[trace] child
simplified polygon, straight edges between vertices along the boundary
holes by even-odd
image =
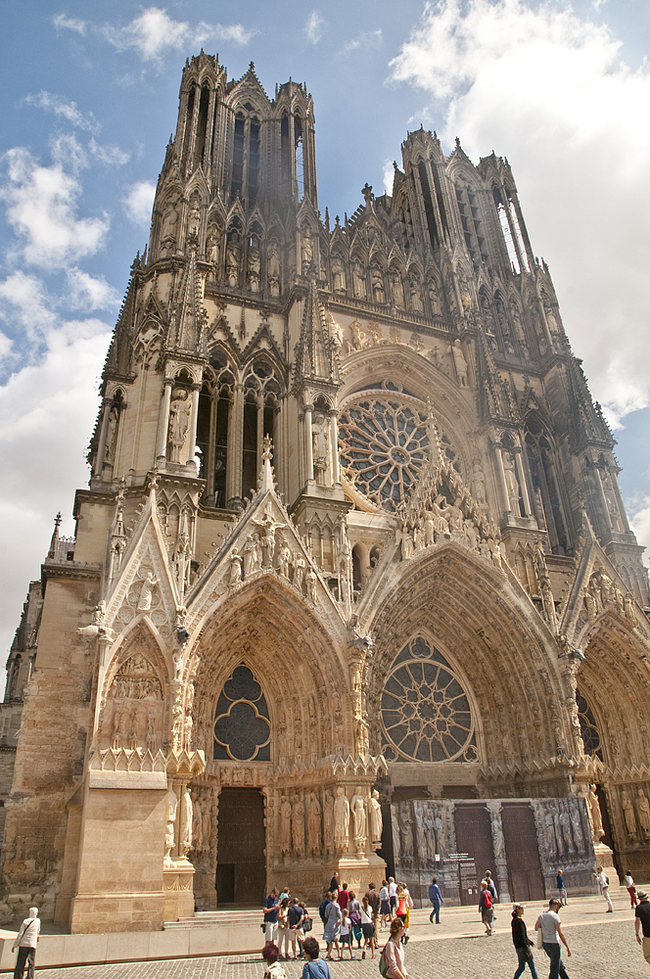
[[[350,920],[349,913],[346,907],[342,912],[342,919],[340,929],[340,938],[341,946],[340,959],[343,959],[343,953],[346,946],[348,947],[350,955],[350,959],[356,959],[356,956],[352,954],[352,926]]]
[[[361,926],[364,938],[364,947],[362,953],[362,959],[366,958],[366,948],[370,947],[373,959],[375,958],[376,932],[375,926],[373,922],[372,908],[370,907],[367,895],[365,895],[363,899],[360,913],[361,917]]]

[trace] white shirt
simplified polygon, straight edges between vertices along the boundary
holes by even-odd
[[[541,929],[543,942],[549,944],[559,944],[559,937],[557,933],[557,925],[560,925],[561,919],[557,913],[549,909],[541,914],[538,919],[538,924]]]
[[[397,884],[394,882],[390,882],[389,885],[389,893],[390,897],[396,896],[397,894]]]
[[[608,888],[609,884],[607,876],[603,870],[598,876],[597,879],[602,889],[603,888]]]
[[[36,948],[41,924],[39,917],[31,917],[23,920],[19,931],[13,946],[11,947],[14,949],[19,946],[24,947]]]
[[[625,876],[624,881],[626,887],[633,887],[634,885],[634,881],[631,875],[629,875],[629,874]]]

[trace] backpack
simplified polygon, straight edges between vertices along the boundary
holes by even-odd
[[[609,882],[609,878],[605,873],[605,878],[607,886],[609,886],[610,880]]]
[[[388,964],[385,958],[385,948],[381,953],[378,964],[379,971],[382,977],[386,977],[388,970]]]
[[[489,890],[482,891],[482,906],[486,909],[490,909],[492,906],[492,898]]]

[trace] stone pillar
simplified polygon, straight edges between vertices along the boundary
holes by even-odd
[[[173,379],[165,378],[162,402],[159,418],[158,435],[156,457],[156,462],[164,462],[166,459],[167,447],[167,437],[169,421],[171,398],[171,393],[173,385]]]
[[[242,383],[237,383],[234,388],[233,397],[228,420],[228,449],[226,469],[226,500],[228,506],[241,504],[242,482],[243,423],[244,407],[244,391]]]
[[[331,464],[331,481],[334,486],[340,483],[340,461],[338,445],[337,412],[331,411],[329,416],[330,418],[330,442]]]
[[[489,800],[485,803],[490,816],[493,847],[495,859],[495,870],[496,882],[500,903],[508,903],[512,900],[509,891],[508,872],[501,813],[502,805],[500,800]]]
[[[527,517],[532,515],[531,507],[523,464],[521,448],[512,452],[514,459],[519,483],[524,505],[525,516]]]
[[[99,439],[93,472],[93,477],[101,477],[104,466],[104,457],[105,453],[108,424],[110,412],[112,405],[112,398],[104,398],[102,405],[102,418]]]
[[[496,460],[498,481],[501,488],[502,498],[505,502],[504,511],[509,511],[511,510],[506,481],[502,455],[502,451],[501,447],[497,445],[495,448],[495,454]]]
[[[313,471],[313,453],[312,430],[312,416],[313,408],[312,404],[305,406],[305,410],[303,426],[305,459],[305,475],[306,481],[313,481],[314,476]]]
[[[189,428],[189,436],[188,453],[186,461],[186,465],[193,465],[196,469],[195,457],[198,411],[200,390],[200,386],[196,384],[192,386],[192,398],[190,419]]]

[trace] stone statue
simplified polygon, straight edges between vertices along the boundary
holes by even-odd
[[[634,807],[627,790],[623,788],[621,796],[622,807],[624,816],[627,833],[630,839],[635,839],[637,832],[637,827]]]
[[[317,577],[312,568],[309,568],[305,577],[307,589],[307,593],[312,602],[316,602],[316,587]]]
[[[473,470],[471,478],[472,494],[480,506],[486,503],[485,481],[485,477],[481,467],[480,463],[477,459],[473,465]]]
[[[289,854],[291,846],[291,816],[292,812],[291,805],[286,796],[282,796],[280,808],[280,823],[278,839],[281,854]]]
[[[168,436],[171,449],[171,462],[179,462],[180,454],[185,442],[189,426],[191,406],[186,389],[180,388],[174,391],[170,408]]]
[[[258,570],[255,566],[255,556],[256,544],[254,539],[251,535],[246,542],[243,549],[243,568],[244,576],[247,577],[252,574],[254,570]]]
[[[191,235],[197,235],[200,227],[200,211],[198,197],[193,197],[190,205],[190,209],[188,215],[188,237]]]
[[[355,794],[352,798],[351,807],[353,819],[354,833],[354,840],[358,849],[361,849],[365,843],[367,832],[366,825],[367,821],[365,800],[362,794],[361,786],[357,786]]]
[[[508,497],[509,507],[511,511],[520,516],[520,506],[519,502],[520,488],[516,473],[514,456],[506,451],[503,455],[504,469],[504,473]]]
[[[204,800],[202,810],[202,839],[204,849],[209,849],[210,847],[212,825],[211,824],[211,799],[209,795]]]
[[[261,262],[259,250],[255,244],[249,249],[248,256],[248,271],[247,275],[250,291],[253,293],[259,293],[260,281],[260,276]]]
[[[353,274],[354,294],[359,298],[366,299],[366,282],[363,268],[361,263],[359,260],[355,260],[352,268]]]
[[[456,339],[452,345],[452,353],[458,381],[460,387],[468,387],[467,382],[468,366],[463,353],[460,339]]]
[[[280,269],[277,250],[277,246],[273,245],[269,253],[268,262],[268,281],[270,293],[274,297],[280,296]]]
[[[392,297],[394,305],[400,308],[404,308],[404,294],[401,275],[395,268],[390,274]]]
[[[310,229],[306,226],[302,230],[301,234],[302,240],[302,273],[306,275],[313,261],[313,252],[310,233]]]
[[[435,283],[431,280],[428,281],[428,293],[430,304],[432,315],[440,315],[440,303]]]
[[[346,288],[345,274],[343,264],[341,258],[337,256],[332,260],[333,290],[336,292],[345,292]]]
[[[376,844],[381,843],[381,839],[383,827],[383,819],[381,809],[381,805],[379,801],[379,793],[376,789],[372,791],[370,802],[370,831],[371,843]]]
[[[295,852],[301,852],[304,846],[305,820],[305,808],[304,803],[301,797],[297,796],[293,804],[291,820],[292,834],[292,840]]]
[[[163,218],[161,232],[161,243],[174,242],[176,239],[178,220],[177,200],[171,199],[166,203]]]
[[[334,808],[334,800],[331,792],[325,790],[324,797],[323,813],[324,817],[324,840],[326,848],[331,849],[334,839],[335,831]]]
[[[328,425],[326,417],[322,413],[316,412],[312,419],[312,427],[313,463],[315,477],[318,484],[323,484],[327,469],[328,453]]]
[[[418,279],[412,276],[409,280],[409,285],[411,305],[412,310],[419,313],[423,312],[422,296],[420,283]]]
[[[231,586],[240,582],[242,577],[242,559],[237,548],[236,547],[232,549],[230,559],[229,582]]]
[[[337,846],[342,849],[346,847],[349,839],[350,809],[350,805],[343,787],[339,786],[336,791],[336,799],[334,805],[334,839]]]
[[[202,850],[202,812],[200,803],[195,794],[192,795],[193,809],[192,836],[193,849],[197,851]]]
[[[147,708],[146,729],[146,748],[153,753],[155,751],[157,742],[156,721],[156,715],[155,710],[151,707]]]
[[[170,786],[167,796],[167,803],[168,809],[165,836],[165,847],[164,862],[166,866],[171,866],[171,852],[175,843],[175,827],[178,803],[178,799],[172,786]]]
[[[154,590],[158,582],[152,571],[149,571],[142,584],[137,607],[137,611],[148,611],[152,608]]]
[[[289,568],[291,560],[291,552],[287,543],[283,542],[280,547],[278,557],[278,573],[283,577],[289,579]]]
[[[599,801],[595,791],[595,785],[591,784],[587,792],[587,801],[593,840],[596,845],[599,841],[605,835],[602,820],[602,816]]]
[[[226,271],[229,288],[233,289],[238,287],[241,258],[240,249],[235,239],[232,239],[228,244],[226,252]]]
[[[309,846],[312,854],[316,854],[320,853],[321,847],[321,805],[315,792],[310,793],[308,808],[308,824]]]
[[[373,296],[373,300],[378,303],[384,304],[386,300],[385,290],[382,272],[376,265],[371,268],[371,279]]]
[[[130,727],[130,713],[125,704],[115,706],[112,723],[112,748],[115,750],[126,746]]]
[[[650,839],[650,804],[646,795],[640,786],[637,793],[636,805],[639,823],[644,839]]]
[[[305,559],[300,554],[295,561],[294,574],[294,583],[299,590],[302,591],[304,581],[306,565]]]

